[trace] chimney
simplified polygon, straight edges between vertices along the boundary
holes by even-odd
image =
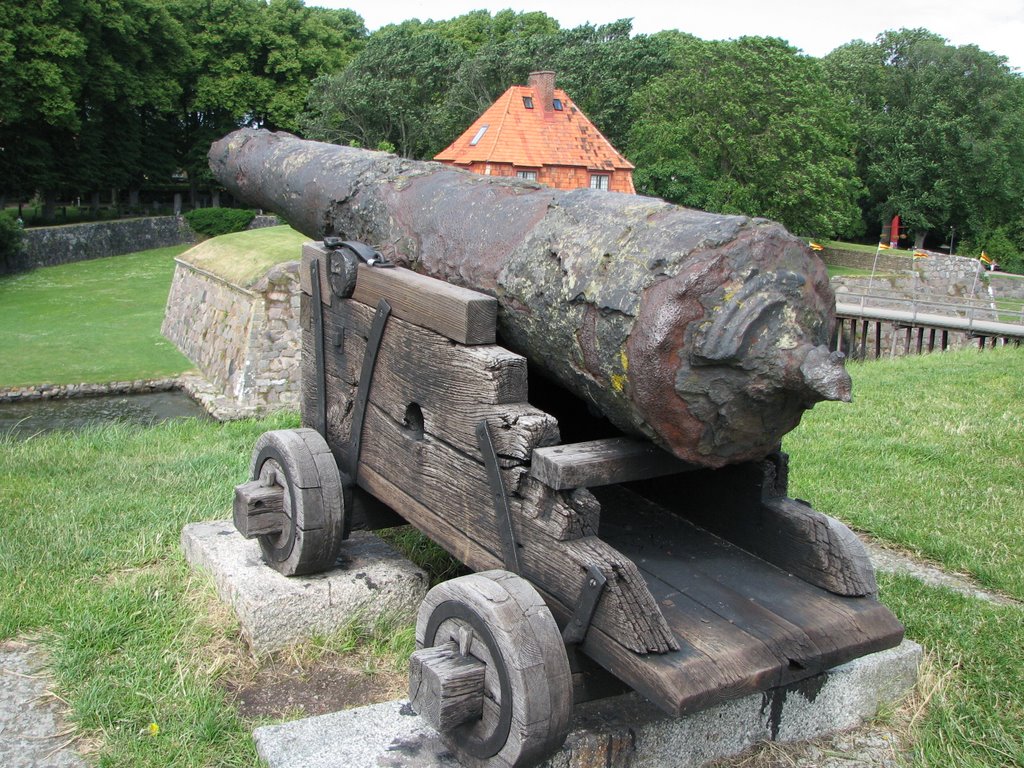
[[[555,71],[536,71],[529,74],[528,86],[533,89],[545,112],[549,112],[553,111]]]

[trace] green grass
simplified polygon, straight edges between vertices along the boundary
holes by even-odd
[[[984,584],[1024,600],[1024,429],[1020,413],[1024,397],[1024,349],[1007,348],[980,352],[972,350],[851,365],[855,401],[851,404],[822,404],[815,407],[783,444],[791,454],[791,494],[811,501],[816,508],[891,543],[913,551],[949,569],[970,573]],[[992,605],[939,588],[926,587],[912,578],[881,575],[881,597],[905,624],[908,636],[926,647],[936,681],[925,681],[926,707],[910,729],[914,766],[1024,766],[1024,608]]]
[[[998,766],[1007,768],[1024,766],[1024,609],[1018,606],[997,606],[944,589],[929,587],[908,576],[880,574],[881,598],[906,625],[907,636],[922,644],[929,656],[915,704],[921,707],[919,715],[910,725],[911,765],[934,768]]]
[[[38,635],[50,651],[58,688],[71,706],[73,721],[81,731],[102,741],[101,766],[166,766],[253,765],[255,760],[248,723],[242,721],[216,684],[217,652],[203,652],[237,630],[208,613],[213,601],[206,580],[191,577],[179,549],[180,530],[187,522],[224,517],[230,508],[233,483],[244,478],[252,445],[264,429],[295,425],[295,418],[282,417],[266,422],[241,422],[219,425],[189,419],[149,428],[115,425],[74,433],[54,433],[19,442],[0,436],[0,506],[8,523],[0,543],[0,639],[23,634]],[[151,722],[160,728],[154,737],[145,732]]]
[[[0,279],[0,387],[40,384],[96,383],[173,376],[193,366],[159,331],[174,267],[173,258],[186,249],[180,246],[44,268]]]
[[[241,718],[221,689],[225,637],[237,644],[237,627],[217,608],[207,580],[190,575],[177,544],[182,526],[189,522],[228,516],[233,485],[244,477],[252,444],[262,431],[296,425],[294,415],[262,421],[219,424],[186,421],[144,428],[115,425],[74,434],[57,433],[19,442],[0,436],[0,506],[9,520],[0,543],[0,639],[20,635],[38,636],[51,653],[58,693],[71,703],[73,723],[99,743],[102,766],[162,766],[255,765],[250,732],[255,723]],[[853,365],[855,403],[818,405],[784,444],[792,456],[791,492],[857,527],[955,569],[975,574],[983,583],[1024,600],[1024,520],[1020,409],[1024,394],[1024,349],[955,352]],[[924,767],[1024,765],[1024,609],[990,605],[905,578],[881,575],[882,596],[929,654],[931,675],[922,690],[925,705],[911,727],[913,764]],[[410,649],[410,627],[354,628],[311,644],[304,654],[346,653],[359,648],[399,661]],[[426,562],[444,562],[437,552],[415,536],[395,536]],[[149,723],[157,723],[160,733],[148,735]]]
[[[221,235],[198,244],[181,256],[187,262],[244,287],[251,286],[273,265],[298,259],[300,255],[300,246],[310,238],[284,225]]]
[[[827,240],[816,240],[821,244],[827,248],[839,250],[843,250],[870,253],[874,254],[877,249],[877,244],[867,244],[851,243],[843,241]],[[911,252],[904,250],[883,250],[882,253],[886,255],[899,256],[903,256],[910,258]]]
[[[951,568],[975,575],[982,583],[1024,599],[1024,463],[1021,407],[1024,402],[1024,349],[1011,347],[981,352],[972,349],[926,356],[852,364],[854,403],[848,404],[822,403],[806,414],[800,427],[785,438],[784,448],[791,453],[792,495],[811,500],[817,509]]]

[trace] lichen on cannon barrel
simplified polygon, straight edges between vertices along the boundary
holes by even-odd
[[[532,366],[593,406],[624,432],[645,436],[684,460],[710,468],[765,457],[799,421],[804,410],[823,400],[849,400],[850,380],[840,356],[826,347],[834,321],[834,298],[824,266],[803,242],[772,221],[694,211],[651,198],[589,190],[560,191],[517,180],[477,175],[439,164],[406,160],[392,155],[302,140],[290,135],[244,129],[213,144],[209,157],[214,176],[242,201],[277,212],[310,238],[336,236],[370,243],[394,261],[422,273],[496,296],[499,303],[498,327],[502,343],[527,357]]]

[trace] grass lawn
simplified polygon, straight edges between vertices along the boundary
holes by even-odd
[[[188,573],[177,541],[183,524],[228,516],[233,484],[244,476],[251,446],[261,431],[295,425],[294,416],[263,421],[226,424],[183,422],[144,428],[113,426],[76,434],[55,433],[19,443],[0,436],[0,508],[19,517],[0,540],[0,638],[24,634],[39,637],[51,652],[59,693],[71,703],[75,725],[99,742],[102,766],[254,765],[250,732],[256,723],[242,718],[219,684],[231,671],[224,644],[239,644],[233,621],[218,609],[207,582]],[[1020,408],[1024,375],[1024,349],[973,351],[853,365],[856,401],[851,405],[823,404],[814,409],[785,443],[792,456],[792,493],[864,530],[1024,599],[1024,561]],[[881,575],[882,596],[929,653],[929,674],[921,695],[928,702],[911,724],[916,766],[1024,765],[1024,609],[986,604],[904,578]],[[372,640],[385,656],[400,663],[409,650],[410,627]],[[333,638],[326,646],[346,650],[361,645],[350,638]],[[146,735],[149,723],[159,724],[157,736]]]
[[[173,259],[187,248],[178,246],[39,269],[27,273],[0,277],[0,361],[0,387],[40,384],[96,383],[173,376],[193,366],[159,331],[174,267]]]
[[[29,273],[0,277],[0,360],[0,388],[41,384],[97,383],[174,376],[193,366],[160,332],[176,256],[246,287],[255,282],[271,265],[299,258],[301,243],[309,239],[285,225],[233,233],[208,240],[193,247],[179,246],[37,269]]]
[[[791,455],[791,494],[813,501],[815,507],[887,542],[912,551],[949,569],[973,574],[982,583],[1024,601],[1024,428],[1020,411],[1024,402],[1024,349],[1009,348],[980,352],[973,350],[851,365],[855,401],[850,405],[820,404],[783,443]],[[903,577],[881,575],[881,597],[906,625],[908,636],[921,643],[929,654],[931,677],[922,693],[928,704],[912,727],[914,766],[1024,766],[1024,607],[991,605]]]
[[[784,439],[784,449],[791,453],[792,495],[811,500],[817,509],[925,557],[974,575],[985,585],[1024,599],[1024,426],[1021,409],[1024,404],[1024,348],[1003,348],[980,353],[972,349],[954,353],[852,364],[854,403],[846,404],[822,403],[806,414],[800,427]]]
[[[187,262],[244,287],[249,287],[274,264],[299,259],[301,245],[311,239],[284,225],[222,235],[202,242],[190,249],[183,257]]]

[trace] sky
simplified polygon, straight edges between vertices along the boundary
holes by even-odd
[[[1005,56],[1013,69],[1024,73],[1024,0],[775,0],[631,0],[627,2],[608,2],[604,0],[508,0],[496,2],[474,0],[307,0],[307,5],[350,8],[363,18],[369,31],[412,18],[441,20],[456,17],[472,10],[485,9],[493,13],[508,7],[516,11],[543,11],[560,22],[563,28],[589,23],[598,25],[624,18],[633,18],[633,32],[649,34],[666,29],[677,29],[705,39],[728,39],[748,35],[781,37],[808,54],[821,57],[840,45],[856,39],[872,41],[882,30],[923,27],[948,39],[954,45],[976,44],[980,49]]]

